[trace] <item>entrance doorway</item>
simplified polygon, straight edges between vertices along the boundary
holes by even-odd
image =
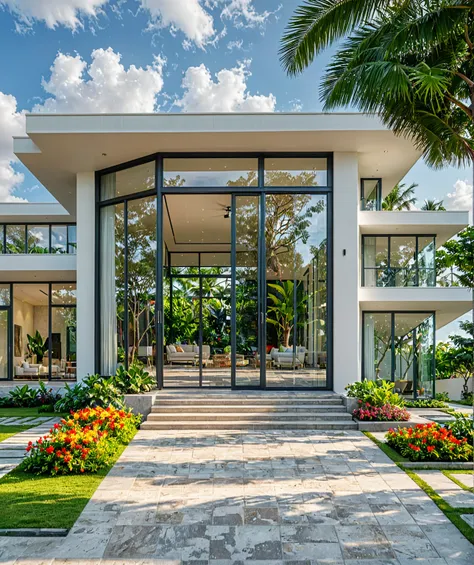
[[[326,331],[327,301],[327,204],[325,195],[272,193],[266,194],[171,194],[163,194],[163,316],[164,320],[163,383],[164,387],[310,388],[326,387],[327,349]]]

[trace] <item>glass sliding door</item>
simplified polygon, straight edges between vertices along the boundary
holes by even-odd
[[[234,250],[235,266],[234,298],[235,320],[235,387],[259,387],[261,382],[261,370],[266,366],[266,352],[261,351],[259,338],[261,331],[262,316],[259,312],[259,238],[260,216],[260,196],[251,196],[239,195],[234,198],[235,236]]]
[[[325,195],[297,194],[278,194],[266,194],[265,239],[266,271],[266,347],[268,358],[266,373],[266,386],[287,388],[314,387],[326,387],[327,355],[327,203]]]

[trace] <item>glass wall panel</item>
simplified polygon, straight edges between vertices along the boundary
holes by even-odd
[[[0,253],[5,253],[4,241],[5,233],[5,227],[4,225],[0,225]]]
[[[13,284],[13,317],[14,331],[13,338],[14,378],[37,378],[41,376],[55,375],[59,370],[59,360],[53,356],[51,363],[49,359],[49,284]]]
[[[49,253],[49,226],[35,226],[29,225],[27,232],[27,252],[33,254],[38,254]]]
[[[326,382],[327,349],[326,336],[326,289],[327,221],[325,196],[302,194],[275,194],[266,196],[266,267],[267,291],[267,349],[270,355],[271,369],[267,368],[267,386],[278,387],[307,387],[324,386]]]
[[[365,236],[363,240],[364,282],[364,286],[370,287],[383,286],[391,286],[391,277],[388,269],[389,237]]]
[[[128,202],[127,214],[128,234],[128,259],[127,263],[128,303],[128,337],[129,365],[133,363],[138,359],[147,365],[150,374],[156,374],[155,359],[156,340],[155,335],[155,306],[156,284],[156,197],[152,196]]]
[[[265,158],[265,186],[277,186],[281,187],[300,186],[327,186],[327,158]]]
[[[214,186],[221,187],[230,186],[235,187],[244,186],[258,186],[258,160],[254,158],[173,158],[164,160],[164,175],[163,182],[165,187],[209,187]]]
[[[364,379],[373,380],[380,378],[387,380],[391,380],[392,366],[392,354],[391,317],[391,313],[364,313],[364,342],[363,350],[364,360]]]
[[[394,279],[394,286],[399,287],[412,286],[416,286],[417,282],[416,269],[416,236],[399,236],[395,237],[391,237],[390,260],[390,270]]]
[[[100,244],[100,297],[101,313],[100,328],[101,360],[100,371],[102,375],[110,375],[115,374],[118,363],[125,363],[125,344],[124,335],[125,255],[124,208],[124,204],[118,204],[114,206],[108,206],[101,209],[100,218],[101,239]]]
[[[9,306],[10,304],[10,284],[0,284],[0,306]]]
[[[100,194],[100,198],[102,201],[154,189],[155,187],[155,160],[146,163],[120,171],[107,174],[101,177]]]
[[[75,305],[76,303],[76,283],[53,283],[52,286],[52,293],[51,300],[52,304]]]
[[[55,306],[51,308],[52,324],[52,332],[51,336],[52,346],[52,360],[54,368],[54,372],[52,376],[63,379],[76,379],[76,308]]]
[[[9,312],[8,310],[0,310],[0,379],[9,379],[8,368],[8,361],[9,351],[8,342]]]
[[[68,226],[53,225],[51,228],[51,252],[57,254],[64,254],[69,252],[67,245],[67,236]]]
[[[68,253],[73,254],[75,254],[77,249],[77,241],[76,236],[77,230],[75,225],[72,225],[68,226]]]
[[[6,249],[7,253],[17,254],[21,254],[26,253],[26,225],[6,225]]]
[[[361,179],[361,210],[370,211],[381,210],[381,183],[380,179]]]
[[[418,286],[425,287],[431,287],[436,286],[436,277],[435,258],[436,250],[435,239],[431,236],[420,236],[418,239]]]
[[[235,248],[236,248],[235,311],[236,321],[236,386],[260,386],[260,366],[263,362],[258,353],[259,336],[258,329],[258,234],[260,219],[259,208],[260,196],[235,196],[236,234]]]

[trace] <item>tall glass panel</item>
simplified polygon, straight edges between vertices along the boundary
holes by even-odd
[[[172,158],[163,161],[164,173],[163,182],[165,187],[207,187],[214,186],[218,187],[233,186],[258,186],[258,160],[253,158]]]
[[[56,352],[54,340],[51,344],[53,357],[49,358],[50,351],[49,332],[49,288],[47,284],[13,284],[13,332],[14,377],[18,379],[46,377],[56,375],[59,371],[59,358],[54,356]]]
[[[124,317],[125,279],[125,242],[124,219],[124,203],[111,206],[107,206],[101,209],[100,220],[101,239],[100,244],[100,303],[101,307],[100,318],[101,361],[100,370],[102,375],[111,375],[115,373],[118,364],[125,362]]]
[[[55,368],[51,377],[65,379],[76,379],[76,307],[67,307],[55,306],[51,308],[52,324],[52,332],[51,336],[52,342],[52,357]]]
[[[67,227],[68,231],[68,251],[66,251],[70,254],[76,254],[77,250],[77,238],[76,240],[77,229],[75,225],[71,225]]]
[[[388,259],[389,237],[364,236],[363,240],[364,278],[364,286],[369,287],[392,286],[392,278],[388,266]]]
[[[373,380],[380,378],[387,380],[391,380],[392,354],[391,313],[364,313],[364,320],[363,352],[364,362],[364,379]]]
[[[156,375],[155,358],[156,343],[155,328],[156,263],[156,196],[129,201],[127,218],[128,228],[128,260],[127,264],[128,302],[128,335],[129,365],[138,360],[145,364],[151,374]]]
[[[258,259],[259,204],[260,200],[259,196],[235,196],[235,203],[236,241],[235,240],[236,258],[235,302],[236,306],[236,386],[260,386],[260,366],[267,363],[267,359],[261,359],[258,350],[259,339],[258,306]]]
[[[327,158],[265,158],[265,186],[278,186],[280,187],[301,186],[311,187],[327,185]]]
[[[391,238],[390,259],[390,270],[394,281],[391,286],[402,287],[417,285],[416,260],[416,236],[397,236]]]
[[[271,367],[267,366],[266,377],[267,387],[309,387],[326,386],[327,347],[326,336],[327,306],[327,270],[326,265],[327,243],[327,210],[325,196],[304,194],[275,194],[266,196],[266,241],[267,317],[267,348],[269,352]]]
[[[0,379],[9,379],[8,370],[8,349],[8,337],[9,315],[9,310],[0,310]]]
[[[60,225],[53,225],[51,228],[51,252],[55,254],[63,254],[68,253],[67,244],[67,234],[68,226]]]
[[[140,165],[104,175],[101,177],[100,194],[100,198],[102,201],[154,189],[155,187],[155,160]]]
[[[5,225],[0,225],[0,254],[1,254],[5,253],[4,240]]]
[[[27,252],[33,254],[40,254],[49,253],[49,226],[35,226],[29,225],[27,232],[27,245],[28,247]]]
[[[10,284],[0,284],[0,306],[9,306],[10,304],[11,297],[10,296]]]
[[[418,286],[425,287],[432,287],[436,286],[436,276],[435,261],[436,247],[434,238],[430,236],[418,236]]]
[[[381,194],[380,179],[362,179],[361,182],[361,210],[370,211],[375,211],[381,209]]]
[[[6,225],[6,249],[7,253],[17,254],[21,254],[26,253],[26,240],[25,242],[26,235],[26,225]]]

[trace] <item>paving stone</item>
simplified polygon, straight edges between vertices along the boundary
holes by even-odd
[[[396,559],[395,554],[382,529],[380,526],[376,526],[354,525],[355,526],[336,526],[336,531],[342,547],[342,551],[344,559]]]

